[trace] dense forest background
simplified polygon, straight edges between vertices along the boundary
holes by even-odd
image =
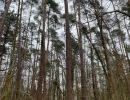
[[[1,0],[0,3],[0,100],[130,100],[130,0],[63,0]]]

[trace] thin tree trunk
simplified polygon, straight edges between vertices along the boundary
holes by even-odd
[[[46,14],[46,0],[42,0],[42,9],[43,17],[42,15],[43,19],[43,30],[41,42],[41,59],[40,64],[39,77],[38,82],[37,95],[37,99],[35,100],[46,100],[46,64],[45,60],[46,62],[45,57],[46,59],[45,54],[45,28]],[[43,83],[43,87],[42,85]],[[43,89],[43,93],[42,91]]]
[[[92,82],[93,88],[94,100],[98,100],[96,90],[96,86],[97,88],[96,83],[96,78],[94,64],[93,59],[94,61],[93,52],[93,48],[92,44],[93,46],[92,41],[92,33],[90,27],[90,25],[88,21],[88,16],[86,14],[88,25],[88,27],[90,35],[90,48],[91,56],[91,60],[92,74],[92,80],[93,84]]]
[[[43,85],[44,83],[43,88],[43,100],[46,100],[46,61],[45,48],[45,28],[46,14],[46,0],[44,0],[42,1],[43,7],[42,6],[43,10],[43,50],[44,48],[43,53],[43,59],[44,57],[43,62]]]
[[[21,24],[22,14],[23,0],[21,2],[22,3],[20,3],[20,1],[20,0],[19,1],[19,5],[20,4],[21,4],[21,7],[20,9],[19,7],[20,11],[19,26],[19,33],[18,46],[18,60],[17,69],[16,82],[16,91],[15,89],[16,95],[16,99],[20,98],[19,97],[20,81],[21,81],[22,68],[21,63],[22,60],[21,57],[22,59],[21,55],[22,57],[21,50]]]
[[[72,90],[71,75],[71,67],[72,63],[71,65],[72,61],[71,63],[72,56],[71,51],[71,39],[70,41],[71,36],[69,26],[69,21],[68,6],[68,0],[64,0],[65,10],[65,18],[66,26],[65,24],[66,28],[66,90],[67,88],[66,93],[66,100],[73,100],[72,97]]]
[[[102,19],[102,13],[101,11],[101,15],[98,7],[98,0],[93,0],[94,7],[95,11],[96,19],[97,17],[98,24],[100,31],[101,36],[102,44],[104,51],[106,63],[107,68],[108,72],[108,76],[107,80],[109,83],[108,82],[109,87],[108,85],[108,90],[110,94],[110,96],[108,95],[109,98],[111,96],[110,100],[111,99],[114,100],[115,99],[119,100],[118,96],[118,92],[116,88],[116,85],[113,78],[114,78],[113,75],[110,65],[110,59],[109,59],[107,47],[105,42],[102,26],[103,17]],[[114,92],[114,97],[113,95]]]
[[[81,21],[80,8],[80,0],[78,0],[78,14],[79,28],[79,47],[80,61],[81,75],[81,100],[86,100],[86,93],[87,95],[86,91],[87,93],[86,88],[87,90],[86,85],[86,81],[85,72],[83,58],[83,54],[82,41],[81,27]]]

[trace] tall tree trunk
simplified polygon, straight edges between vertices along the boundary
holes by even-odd
[[[110,66],[110,59],[108,55],[108,51],[104,36],[102,26],[102,20],[103,22],[102,14],[102,10],[100,13],[98,6],[98,0],[93,0],[93,2],[95,13],[98,23],[98,24],[100,31],[101,36],[102,44],[104,51],[105,58],[106,62],[107,69],[108,71],[108,75],[107,79],[108,87],[107,87],[110,94],[110,97],[109,95],[107,96],[111,98],[110,99],[114,100],[115,99],[119,100],[118,96],[118,92],[116,88],[116,84],[115,84],[113,75],[112,70]],[[114,96],[113,94],[114,92]]]
[[[71,36],[69,26],[69,21],[68,6],[68,0],[64,0],[65,10],[65,15],[66,29],[66,87],[67,91],[66,96],[66,100],[73,100],[72,97],[72,91],[71,76],[71,66],[72,64],[71,65],[72,61],[71,63],[72,56],[71,52],[72,54],[71,49],[71,39],[70,41]]]
[[[43,41],[43,50],[44,48],[43,53],[43,59],[44,57],[43,62],[43,85],[44,83],[43,88],[43,100],[46,100],[46,61],[45,48],[45,28],[46,14],[46,0],[43,0],[42,2],[43,16],[43,39],[42,37]]]
[[[45,28],[46,14],[46,0],[42,0],[42,11],[43,17],[42,15],[43,19],[43,30],[41,42],[41,59],[40,64],[39,77],[38,81],[37,96],[37,100],[46,100],[46,64],[45,60],[46,62],[45,57],[46,59],[45,54]],[[43,83],[43,87],[42,85]],[[42,91],[43,89],[43,93]]]
[[[93,52],[92,45],[92,41],[91,32],[90,34],[91,43],[90,46],[91,56],[91,60],[92,74],[92,82],[93,88],[94,100],[98,100],[97,95],[97,91],[96,78],[94,65]]]
[[[86,82],[85,71],[84,67],[83,54],[82,42],[82,38],[81,27],[81,21],[80,8],[80,0],[78,0],[78,14],[79,28],[79,47],[80,61],[81,75],[81,100],[86,100],[86,93],[87,95],[86,91],[87,87],[86,89]]]
[[[16,78],[16,89],[15,91],[16,95],[15,93],[16,99],[17,100],[19,98],[19,94],[20,84],[21,78],[22,70],[21,61],[22,61],[21,57],[22,59],[21,55],[22,57],[21,50],[21,25],[22,13],[23,1],[23,0],[22,1],[20,0],[19,1],[19,5],[21,5],[21,8],[19,8],[20,10],[20,14],[19,18],[20,16],[19,21],[19,32],[18,37],[19,35],[18,40],[18,50],[17,48],[18,52],[18,62],[17,67],[17,71],[16,75],[17,73]],[[21,4],[20,2],[21,1]]]
[[[93,84],[92,82],[93,88],[94,100],[98,100],[96,90],[97,86],[96,85],[96,77],[95,73],[94,62],[93,49],[92,38],[92,34],[89,21],[87,13],[86,15],[88,24],[88,28],[90,35],[90,48],[91,56],[91,60],[92,74],[92,80]]]

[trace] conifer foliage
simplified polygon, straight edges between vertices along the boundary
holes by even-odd
[[[124,0],[126,1],[118,0],[59,0],[1,0],[0,3],[0,100],[130,100],[130,42],[130,0]]]

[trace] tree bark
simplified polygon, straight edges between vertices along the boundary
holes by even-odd
[[[64,0],[65,10],[65,16],[66,30],[66,87],[67,91],[66,96],[66,100],[73,100],[72,97],[72,91],[71,76],[71,69],[72,63],[71,65],[72,61],[71,63],[72,56],[71,51],[71,38],[70,40],[71,36],[69,26],[69,21],[68,6],[68,0]]]
[[[42,11],[43,17],[42,15],[43,19],[43,30],[41,42],[41,57],[40,64],[39,77],[38,81],[37,96],[37,100],[46,100],[46,65],[45,60],[46,62],[45,57],[45,28],[46,14],[46,0],[42,0]],[[43,83],[43,87],[42,85]],[[43,89],[43,93],[42,91]]]
[[[86,86],[86,82],[85,71],[84,67],[83,54],[82,42],[82,38],[81,27],[81,21],[80,8],[80,2],[82,1],[78,0],[78,16],[79,26],[78,24],[79,28],[79,49],[80,61],[81,75],[81,100],[86,100],[86,93],[87,95],[86,91],[87,93],[86,88],[87,90]]]
[[[21,81],[22,68],[21,64],[22,60],[21,57],[22,59],[21,48],[21,25],[22,13],[23,1],[24,0],[20,1],[22,0],[19,0],[19,7],[18,9],[20,9],[19,24],[19,29],[18,27],[19,31],[18,37],[19,35],[18,39],[19,37],[18,42],[18,50],[17,48],[18,52],[18,60],[17,69],[16,82],[16,90],[15,91],[16,95],[16,99],[20,98],[19,97],[20,81]],[[21,8],[20,7],[21,4]],[[21,3],[20,2],[21,1]]]

